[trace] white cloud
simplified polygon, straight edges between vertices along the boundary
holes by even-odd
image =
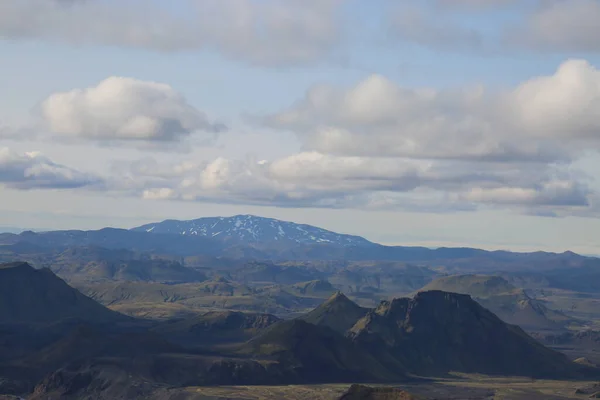
[[[194,201],[289,207],[328,207],[333,208],[398,209],[416,211],[474,210],[479,206],[499,206],[525,210],[537,206],[548,206],[568,208],[585,206],[591,192],[573,175],[551,170],[545,165],[525,165],[485,163],[483,168],[473,162],[419,160],[400,158],[337,156],[313,152],[304,152],[281,158],[271,162],[249,158],[242,160],[233,160],[221,157],[209,162],[188,160],[178,164],[160,166],[149,160],[122,165],[120,175],[127,177],[126,181],[119,181],[112,189],[140,196],[145,199],[176,199]],[[513,194],[510,201],[505,193]]]
[[[571,181],[554,181],[545,183],[536,188],[505,187],[488,189],[482,188],[473,188],[461,195],[462,199],[473,202],[482,203],[516,205],[547,206],[577,206],[584,207],[589,205],[588,197],[590,193],[586,187]]]
[[[554,75],[524,82],[511,90],[498,92],[479,87],[448,90],[404,88],[379,75],[372,75],[349,89],[322,85],[310,89],[303,99],[288,109],[265,118],[265,125],[295,132],[307,148],[326,153],[360,156],[393,156],[419,158],[484,160],[489,161],[566,162],[580,150],[593,148],[600,149],[600,119],[598,109],[600,102],[600,72],[584,60],[569,60],[562,64]]]
[[[55,163],[38,152],[31,152],[20,154],[14,152],[7,148],[0,148],[0,183],[8,187],[21,190],[36,189],[70,189],[102,184],[102,179],[91,174],[84,173],[69,167]]]
[[[25,40],[39,38],[77,44],[97,44],[150,49],[160,51],[182,51],[215,50],[228,56],[256,64],[271,65],[301,64],[320,60],[330,53],[338,40],[339,32],[337,13],[341,0],[192,0],[178,1],[177,6],[183,8],[176,11],[166,2],[154,2],[135,0],[124,0],[117,2],[82,1],[19,0],[0,2],[0,37]]]
[[[205,114],[187,103],[186,99],[167,84],[150,82],[121,77],[109,77],[94,87],[53,94],[41,103],[41,113],[48,130],[54,134],[65,137],[103,141],[146,142],[176,142],[194,133],[201,131],[208,132],[213,136],[225,127],[210,123]]]

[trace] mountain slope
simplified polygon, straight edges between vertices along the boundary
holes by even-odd
[[[372,353],[382,357],[391,356],[410,368],[412,372],[425,375],[445,374],[450,371],[491,374],[539,377],[578,377],[585,373],[598,373],[573,364],[566,356],[545,347],[529,336],[519,327],[507,324],[466,295],[436,291],[420,292],[412,299],[405,298],[382,302],[378,308],[370,312],[351,329],[349,336],[363,348],[370,348]]]
[[[126,319],[127,317],[107,309],[68,285],[48,269],[37,270],[26,263],[17,262],[6,264],[0,264],[0,323],[39,323],[54,322],[68,318],[75,318],[96,323],[105,322],[112,322]]]
[[[257,335],[257,334],[280,320],[280,319],[270,314],[246,313],[231,311],[211,311],[204,314],[193,317],[163,324],[153,329],[153,331],[168,337],[171,341],[175,340],[179,343],[196,346],[209,344],[231,342],[243,342]]]
[[[218,239],[231,243],[263,243],[277,242],[283,244],[312,244],[323,243],[344,246],[366,246],[374,244],[365,239],[357,236],[341,234],[312,226],[250,215],[238,215],[230,217],[211,217],[185,221],[173,220],[167,220],[157,223],[146,224],[132,229],[134,231],[191,236],[201,236]]]
[[[367,351],[351,342],[348,338],[324,326],[319,326],[297,319],[284,321],[273,325],[261,334],[247,343],[242,351],[255,357],[271,359],[277,361],[290,381],[309,382],[397,381],[405,378],[404,369],[398,365],[393,369],[385,367]]]

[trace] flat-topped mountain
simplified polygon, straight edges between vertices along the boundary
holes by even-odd
[[[112,311],[99,304],[68,285],[48,269],[42,269],[36,270],[27,263],[15,262],[16,263],[0,264],[0,323],[10,324],[19,323],[37,323],[56,322],[70,317],[97,323],[123,320],[127,317]]]
[[[366,246],[374,244],[361,237],[337,233],[308,225],[249,215],[237,215],[230,217],[210,217],[184,221],[176,220],[167,220],[157,223],[146,224],[131,230],[136,231],[193,236],[201,236],[218,239],[231,243],[240,243],[244,244],[278,242],[285,244],[332,244],[340,246]]]
[[[529,331],[561,330],[575,320],[558,311],[549,309],[543,302],[529,296],[525,290],[517,288],[501,277],[488,275],[455,275],[436,279],[425,286],[420,291],[438,290],[471,295],[480,304],[491,311],[507,323],[517,325]]]

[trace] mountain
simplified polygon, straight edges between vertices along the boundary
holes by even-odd
[[[549,309],[544,303],[529,296],[525,290],[517,288],[501,277],[488,275],[455,275],[436,279],[425,286],[420,291],[438,290],[471,295],[480,304],[491,311],[507,323],[517,325],[528,331],[564,330],[574,320],[561,312]]]
[[[343,334],[368,312],[370,310],[360,307],[349,299],[341,292],[337,292],[325,302],[310,312],[300,318],[300,319],[319,326],[325,326],[333,330]]]
[[[587,373],[598,375],[597,371],[586,369],[569,361],[565,355],[547,348],[529,336],[519,327],[507,324],[491,312],[466,295],[439,291],[419,292],[414,298],[404,298],[385,301],[355,324],[348,335],[361,347],[365,348],[378,357],[393,357],[418,375],[442,375],[450,371],[499,375],[540,377],[581,377]]]
[[[27,263],[15,262],[16,263],[0,264],[0,323],[8,324],[23,323],[48,323],[70,318],[75,318],[96,323],[121,321],[127,319],[127,317],[107,309],[68,285],[48,269],[36,270]]]
[[[253,216],[205,218],[192,221],[176,221],[170,220],[127,230],[108,228],[92,231],[53,231],[36,233],[29,231],[18,234],[0,233],[0,261],[43,259],[47,255],[75,247],[95,246],[107,249],[123,249],[163,256],[178,257],[200,257],[217,259],[299,261],[316,260],[320,261],[401,262],[419,265],[437,265],[442,272],[478,273],[490,271],[519,272],[533,271],[544,272],[555,270],[568,271],[580,269],[581,277],[594,275],[600,265],[600,259],[581,256],[571,252],[557,253],[538,252],[530,253],[517,253],[505,251],[488,251],[470,248],[443,248],[433,249],[422,247],[386,246],[373,243],[359,237],[335,233],[315,227]],[[304,278],[303,281],[323,279],[317,276]],[[414,286],[416,282],[407,282],[409,286]],[[571,279],[571,284],[576,284],[576,279]],[[585,286],[592,286],[586,281]]]
[[[146,224],[132,229],[134,231],[191,236],[200,236],[219,239],[231,244],[235,243],[254,244],[262,244],[275,242],[283,244],[328,244],[345,247],[352,246],[368,246],[374,244],[361,237],[337,233],[312,226],[250,215],[237,215],[230,217],[209,217],[186,221],[174,220],[167,220],[157,223]]]

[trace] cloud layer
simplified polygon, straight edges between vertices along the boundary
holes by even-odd
[[[335,20],[341,0],[227,0],[181,0],[172,5],[168,2],[154,2],[138,0],[124,0],[119,2],[39,0],[20,0],[0,2],[0,37],[23,40],[39,38],[76,44],[96,44],[149,49],[163,52],[205,50],[214,50],[231,58],[240,59],[250,63],[272,66],[309,63],[320,60],[328,55],[339,38],[339,28]]]

